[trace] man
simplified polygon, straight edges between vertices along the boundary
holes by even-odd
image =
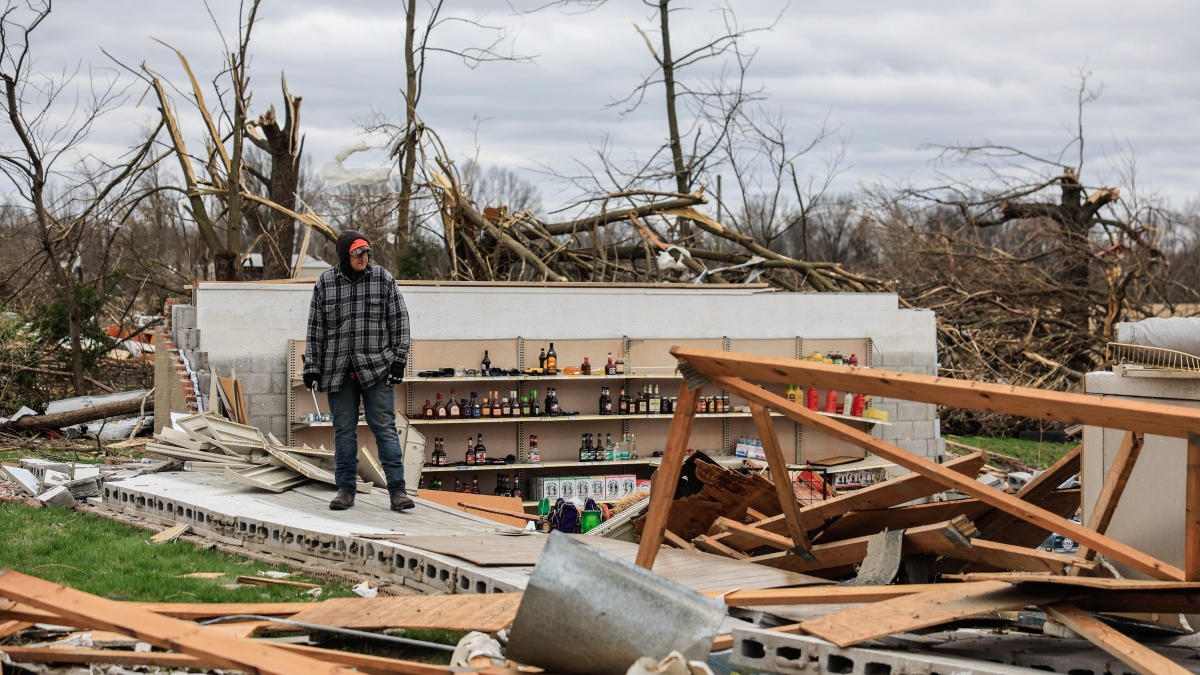
[[[369,263],[370,243],[359,231],[342,231],[336,243],[340,264],[324,272],[316,282],[310,306],[303,377],[305,385],[327,393],[334,431],[337,493],[329,508],[338,511],[353,507],[356,492],[359,407],[361,399],[367,423],[376,440],[379,457],[387,479],[392,511],[414,508],[414,502],[406,495],[402,453],[395,424],[394,385],[403,381],[410,341],[408,313],[393,276],[382,267]]]

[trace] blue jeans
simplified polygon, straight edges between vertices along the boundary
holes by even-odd
[[[335,453],[335,478],[339,489],[355,490],[358,474],[358,442],[357,429],[359,418],[359,406],[361,400],[368,426],[375,437],[379,458],[387,480],[389,493],[403,491],[405,487],[403,457],[395,424],[394,390],[382,380],[369,388],[363,389],[358,380],[346,377],[340,391],[328,393],[328,400],[334,431]]]

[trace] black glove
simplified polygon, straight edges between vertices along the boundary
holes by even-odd
[[[396,361],[390,367],[386,382],[387,386],[394,386],[403,382],[407,365],[406,361]]]
[[[307,388],[312,389],[316,388],[320,380],[320,376],[318,373],[306,372],[303,375],[304,384]]]

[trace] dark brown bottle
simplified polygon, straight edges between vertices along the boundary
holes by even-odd
[[[455,391],[452,387],[449,402],[447,406],[447,419],[460,419],[462,416],[462,410],[458,401],[455,397]]]
[[[434,413],[436,419],[447,419],[448,412],[444,402],[442,394],[439,392],[436,397],[436,401],[434,405]]]
[[[475,457],[475,462],[477,465],[486,463],[487,459],[486,453],[486,449],[482,441],[482,434],[478,434],[477,442],[474,447]]]
[[[465,456],[465,461],[467,465],[474,465],[476,462],[476,456],[472,437],[468,435],[467,444],[467,448]]]
[[[474,477],[472,483],[470,491],[471,494],[480,494],[480,491],[478,483],[478,477]]]
[[[425,419],[435,419],[435,414],[431,402],[428,398],[425,405],[422,410],[422,417]]]
[[[498,418],[503,417],[503,410],[498,391],[493,391],[491,416],[494,418]]]
[[[551,342],[546,357],[546,363],[545,367],[547,375],[556,375],[558,371],[557,364],[557,354],[552,343]]]
[[[618,414],[623,415],[630,414],[630,398],[622,387],[618,402]]]

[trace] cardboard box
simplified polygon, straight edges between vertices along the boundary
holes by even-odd
[[[585,504],[587,499],[593,496],[591,490],[591,479],[588,477],[578,477],[574,479],[576,498]]]
[[[542,490],[541,496],[548,499],[553,504],[561,496],[560,491],[560,481],[555,478],[540,478]]]
[[[558,484],[559,496],[564,499],[571,499],[575,498],[575,483],[574,479],[570,477],[566,477],[558,480]]]
[[[636,475],[631,474],[621,475],[621,498],[636,491],[637,480]]]
[[[640,492],[644,491],[647,492],[651,489],[651,485],[652,481],[647,479],[645,480],[639,478],[636,482],[636,489]]]
[[[617,475],[610,475],[605,477],[605,500],[618,500],[621,496],[621,476]]]
[[[605,476],[593,476],[589,478],[591,486],[590,496],[597,501],[601,501],[605,499],[606,489],[605,485],[606,481]]]

